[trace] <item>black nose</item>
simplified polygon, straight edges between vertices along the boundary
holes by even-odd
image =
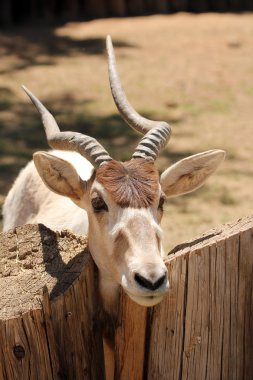
[[[157,289],[162,286],[165,281],[167,277],[167,275],[165,274],[159,278],[154,282],[153,282],[137,273],[136,273],[134,277],[134,278],[138,285],[149,290],[153,291]]]

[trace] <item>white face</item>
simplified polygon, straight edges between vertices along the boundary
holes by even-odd
[[[76,169],[70,162],[45,152],[34,153],[34,162],[43,181],[52,191],[70,198],[80,207],[87,211],[89,220],[89,248],[100,272],[100,289],[105,308],[110,309],[116,301],[116,297],[120,284],[134,301],[142,305],[151,306],[161,301],[169,286],[167,270],[162,258],[163,254],[160,223],[162,216],[162,205],[164,194],[169,198],[190,192],[200,187],[209,176],[213,173],[224,158],[224,151],[214,150],[194,155],[180,161],[165,171],[161,176],[159,185],[159,179],[145,163],[135,160],[129,161],[127,165],[129,172],[121,168],[116,177],[111,176],[111,171],[104,170],[98,182],[98,173],[100,169],[86,181],[79,176],[80,170]],[[123,194],[115,195],[121,186],[124,190]],[[103,180],[108,186],[107,191],[102,184]],[[124,204],[126,198],[131,207]],[[132,180],[128,181],[130,173]],[[104,167],[108,169],[111,164]],[[114,201],[118,198],[121,202]],[[134,166],[134,171],[130,168]]]
[[[123,208],[115,203],[110,195],[99,182],[94,181],[90,191],[89,204],[86,208],[89,219],[89,248],[103,278],[107,279],[122,286],[128,295],[136,302],[145,306],[152,306],[161,301],[168,289],[169,285],[167,270],[162,258],[163,252],[161,240],[162,234],[160,223],[162,215],[162,205],[160,200],[161,196],[157,193],[157,197],[151,207],[147,208],[131,208],[127,207]]]

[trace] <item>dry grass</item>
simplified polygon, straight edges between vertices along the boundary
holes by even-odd
[[[253,172],[253,124],[253,14],[239,15],[219,14],[195,15],[178,14],[174,15],[137,18],[100,20],[86,23],[72,23],[56,29],[23,29],[7,31],[0,36],[0,171],[0,202],[20,168],[29,158],[34,150],[45,147],[45,140],[38,116],[20,89],[20,84],[24,83],[36,93],[51,109],[64,129],[68,128],[85,131],[97,137],[106,145],[116,158],[128,158],[137,141],[136,137],[118,117],[109,91],[104,41],[105,34],[111,34],[115,42],[119,69],[128,97],[138,111],[153,118],[170,120],[173,128],[173,136],[167,150],[163,152],[158,162],[160,169],[185,156],[213,148],[221,148],[227,150],[227,159],[217,173],[196,193],[168,202],[165,209],[164,225],[167,249],[218,224],[236,219],[252,212],[253,196],[252,182]]]

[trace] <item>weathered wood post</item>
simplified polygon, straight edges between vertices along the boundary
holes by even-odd
[[[114,379],[176,380],[193,379],[214,380],[241,379],[252,380],[253,374],[253,217],[249,217],[216,229],[191,242],[180,245],[171,252],[166,262],[170,275],[171,288],[165,300],[156,307],[148,309],[135,305],[125,294],[121,295],[120,308],[115,328],[115,352]],[[85,239],[75,236],[68,232],[57,234],[40,225],[21,227],[0,236],[0,284],[1,288],[0,307],[0,379],[7,380],[20,379],[24,380],[37,379],[104,379],[103,346],[97,309],[98,299],[95,267],[85,248]]]
[[[211,231],[193,242],[182,244],[169,256],[167,264],[171,275],[171,291],[164,303],[154,309],[152,321],[149,327],[150,331],[148,362],[148,379],[207,379],[211,380],[220,379],[252,379],[253,371],[253,296],[253,216]]]
[[[92,379],[104,379],[104,369],[101,334],[96,321],[96,315],[98,303],[93,261],[86,249],[86,239],[75,236],[67,231],[59,234],[53,232],[41,225],[29,225],[1,234],[0,239],[0,350],[0,380],[40,380],[71,379],[75,380]]]
[[[108,14],[111,16],[118,17],[122,17],[126,15],[126,4],[124,0],[108,0]]]
[[[10,1],[6,0],[2,0],[0,4],[0,25],[8,26],[12,24],[13,21],[12,16],[12,6]]]
[[[83,2],[84,6],[84,16],[89,18],[98,17],[102,17],[102,18],[107,16],[107,4],[105,0],[94,0],[90,1],[85,1]]]

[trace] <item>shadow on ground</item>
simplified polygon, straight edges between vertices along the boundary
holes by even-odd
[[[30,103],[19,103],[9,89],[0,88],[0,177],[0,195],[5,193],[23,165],[31,158],[34,151],[48,148],[44,132],[40,118],[36,111]],[[88,100],[80,104],[69,95],[65,94],[60,98],[47,100],[46,104],[49,110],[53,110],[53,114],[62,130],[71,130],[89,135],[98,139],[114,158],[118,159],[125,160],[130,158],[139,139],[139,135],[129,128],[120,117],[117,113],[104,117],[95,116],[86,111],[86,106],[93,100]],[[7,118],[1,117],[1,110],[7,110],[11,116]]]
[[[0,34],[0,50],[1,58],[10,56],[14,58],[8,68],[0,69],[0,74],[5,74],[17,70],[23,70],[31,66],[46,65],[55,65],[55,58],[62,56],[64,57],[78,55],[100,55],[105,54],[105,37],[97,38],[74,39],[67,36],[57,36],[55,28],[45,27],[42,26],[37,28],[31,27],[14,28],[10,30],[5,30],[4,34]],[[137,48],[137,45],[130,44],[122,40],[118,40],[114,39],[114,48]]]

